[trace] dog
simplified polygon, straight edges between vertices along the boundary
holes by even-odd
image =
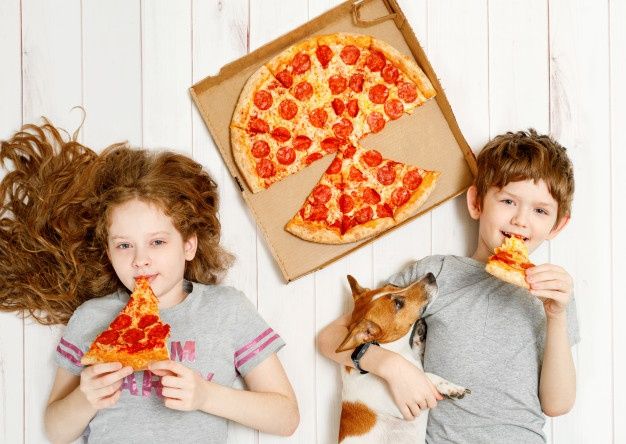
[[[437,286],[434,274],[428,273],[425,277],[404,288],[388,285],[372,290],[360,286],[354,277],[348,276],[354,302],[348,335],[337,349],[337,353],[352,349],[366,342],[376,341],[383,347],[398,353],[422,370],[423,344],[425,337],[425,324],[418,322],[424,309],[437,295]],[[429,410],[423,410],[419,416],[411,421],[405,420],[395,404],[385,381],[371,373],[362,374],[352,367],[343,367],[342,372],[342,407],[338,441],[343,444],[424,443]],[[455,399],[463,398],[470,390],[451,383],[436,375],[425,373],[444,397]]]

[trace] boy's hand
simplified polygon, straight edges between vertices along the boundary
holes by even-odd
[[[542,300],[547,317],[551,318],[563,315],[567,305],[570,301],[573,285],[573,281],[570,275],[562,267],[551,264],[542,264],[526,270],[526,279],[530,286],[530,293]]]
[[[165,406],[173,410],[188,411],[199,410],[206,400],[206,384],[211,384],[204,380],[199,372],[192,370],[180,363],[168,360],[153,363],[149,365],[149,370],[156,375],[161,376],[162,391]]]
[[[81,372],[79,388],[92,407],[96,410],[114,406],[122,394],[120,389],[123,379],[133,373],[133,369],[129,366],[123,368],[121,363],[117,362],[113,363],[105,363],[97,364],[87,367]]]
[[[401,356],[399,355],[381,372],[381,376],[387,382],[395,402],[403,416],[407,420],[412,420],[421,414],[421,410],[429,408],[434,408],[437,404],[437,400],[442,400],[443,396],[438,392],[430,380],[426,377],[425,373]]]

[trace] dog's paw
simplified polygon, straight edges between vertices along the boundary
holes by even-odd
[[[471,390],[467,388],[453,384],[448,381],[443,380],[436,385],[437,390],[445,397],[451,399],[461,399],[467,394],[471,394]]]

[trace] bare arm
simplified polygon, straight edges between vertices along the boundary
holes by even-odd
[[[299,412],[295,395],[283,368],[276,354],[272,354],[244,377],[248,390],[240,390],[203,380],[199,375],[178,362],[162,361],[151,365],[150,368],[155,374],[162,375],[163,394],[166,407],[178,410],[199,410],[231,420],[266,433],[287,436],[294,433],[299,423]]]

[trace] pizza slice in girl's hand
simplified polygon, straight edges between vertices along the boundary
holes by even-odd
[[[170,333],[170,326],[162,322],[159,316],[158,301],[151,288],[147,279],[141,277],[136,280],[135,287],[126,306],[111,323],[108,328],[98,335],[85,355],[81,358],[81,364],[86,365],[108,362],[121,362],[123,366],[131,366],[136,371],[145,370],[150,362],[170,359],[166,343]]]
[[[524,288],[529,289],[529,285],[526,281],[526,275],[525,270],[535,266],[529,260],[527,247],[522,239],[516,236],[512,236],[506,238],[501,246],[495,248],[495,254],[490,257],[486,265],[486,271],[495,276],[505,281]]]

